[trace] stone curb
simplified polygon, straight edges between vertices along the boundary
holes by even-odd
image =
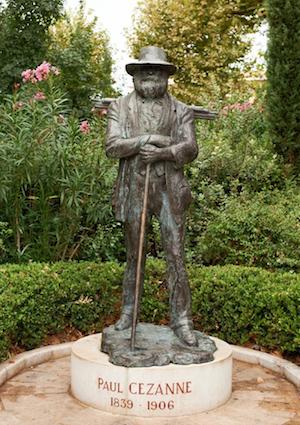
[[[267,369],[271,370],[280,374],[293,384],[300,389],[300,367],[286,360],[277,357],[273,355],[247,348],[231,345],[233,352],[233,358],[244,362],[254,364],[258,364]]]
[[[71,351],[72,342],[70,343],[65,343],[56,345],[52,345],[28,351],[16,356],[13,360],[9,360],[1,364],[0,365],[0,386],[4,384],[8,380],[16,375],[22,371],[23,369],[32,367],[45,362],[63,357],[70,355]]]
[[[28,351],[16,356],[13,360],[9,360],[1,364],[0,365],[0,386],[4,384],[5,382],[19,373],[24,369],[32,367],[45,362],[67,356],[71,353],[72,342],[48,346]],[[258,364],[267,369],[271,370],[280,374],[300,389],[300,367],[286,360],[281,359],[269,354],[254,350],[233,345],[231,345],[233,352],[233,359],[252,364]]]

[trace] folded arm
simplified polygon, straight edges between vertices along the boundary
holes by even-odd
[[[106,139],[106,150],[107,156],[117,158],[125,158],[140,153],[143,159],[146,163],[150,163],[163,160],[168,161],[173,161],[176,168],[181,168],[184,164],[192,161],[198,155],[198,148],[195,136],[194,119],[193,110],[184,107],[178,132],[179,143],[173,145],[172,137],[154,134],[150,135],[148,134],[130,138],[126,138],[126,134],[122,134],[120,119],[119,103],[118,100],[111,104],[108,115],[108,123]]]
[[[181,168],[185,164],[194,160],[198,153],[198,147],[196,142],[194,122],[194,113],[190,108],[184,107],[181,118],[177,136],[179,143],[173,143],[170,137],[162,136],[152,135],[147,143],[141,148],[140,152],[144,161],[147,163],[166,160],[167,161],[173,161],[175,168]]]

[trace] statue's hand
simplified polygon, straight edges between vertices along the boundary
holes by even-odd
[[[141,148],[140,153],[141,156],[143,161],[146,163],[152,163],[163,159],[162,157],[161,148],[158,148],[154,146],[150,145],[147,144],[147,145]]]
[[[172,159],[172,155],[169,149],[167,148],[158,148],[154,146],[148,144],[146,145],[140,149],[140,154],[142,158],[142,160],[146,163],[151,163],[164,160],[170,160]]]
[[[148,145],[150,144],[155,146],[161,148],[167,147],[171,145],[171,137],[169,136],[155,135],[151,135],[150,138],[147,143]]]

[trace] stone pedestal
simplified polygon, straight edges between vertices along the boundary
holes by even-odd
[[[208,363],[184,365],[170,364],[166,366],[141,367],[129,368],[114,365],[109,362],[107,355],[99,351],[101,344],[101,334],[85,337],[73,344],[71,359],[71,391],[73,396],[83,403],[103,411],[116,414],[146,417],[165,417],[191,415],[211,410],[223,404],[230,398],[232,386],[232,350],[228,344],[215,338],[214,339],[218,350],[214,353],[214,360]]]

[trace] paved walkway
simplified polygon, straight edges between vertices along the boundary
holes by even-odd
[[[116,416],[104,413],[82,405],[71,397],[68,391],[70,379],[69,368],[70,357],[59,359],[45,363],[25,371],[10,380],[0,388],[0,425],[7,425],[165,425],[300,425],[300,395],[298,390],[286,380],[275,373],[256,365],[234,361],[233,392],[231,399],[227,404],[213,411],[195,416],[169,419],[152,419]]]

